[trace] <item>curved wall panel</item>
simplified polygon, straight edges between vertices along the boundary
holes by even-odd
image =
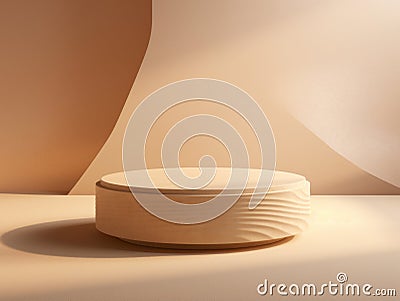
[[[140,101],[153,91],[168,83],[192,77],[211,77],[231,82],[245,90],[256,99],[270,120],[277,144],[277,168],[305,175],[310,180],[312,194],[400,194],[400,189],[389,183],[388,178],[345,155],[344,151],[338,152],[334,143],[324,140],[325,129],[337,142],[343,138],[349,142],[360,141],[362,136],[347,137],[345,123],[340,123],[340,130],[336,131],[331,122],[321,113],[319,121],[310,120],[303,122],[309,115],[298,114],[296,108],[303,108],[311,113],[319,111],[312,102],[320,99],[319,105],[336,98],[338,106],[346,107],[352,103],[363,106],[370,104],[372,95],[388,100],[388,95],[399,95],[399,85],[388,85],[398,79],[389,72],[398,59],[399,38],[394,32],[399,28],[400,22],[396,15],[400,5],[395,1],[319,1],[315,0],[287,1],[278,0],[240,1],[225,0],[217,1],[160,1],[153,2],[153,27],[150,43],[140,71],[120,117],[109,139],[71,193],[93,193],[96,181],[104,174],[122,170],[121,155],[122,137],[130,115]],[[209,152],[209,143],[187,145],[182,164],[189,166],[203,154]],[[159,167],[159,146],[150,143],[149,167]],[[375,165],[389,166],[392,173],[398,165],[389,163],[397,158],[378,156],[372,159]],[[399,122],[392,118],[382,118],[380,125],[384,136],[386,128],[399,129]],[[372,150],[377,144],[368,138],[358,151]],[[386,84],[379,82],[368,83],[374,71],[382,79],[387,78]],[[362,126],[364,117],[368,118],[364,110],[358,110],[357,123]],[[371,68],[370,60],[373,56],[376,62],[385,57],[378,69]],[[381,107],[382,116],[390,117],[394,114],[384,113],[391,107]],[[399,137],[392,136],[393,147],[397,147]],[[177,120],[185,116],[177,111],[173,117]],[[349,72],[349,67],[360,68],[358,73]],[[250,142],[247,147],[253,151],[258,147]],[[218,150],[216,156],[223,156],[223,150]],[[313,92],[319,93],[316,98],[310,98]],[[361,86],[354,85],[355,81],[362,82]],[[321,135],[315,128],[324,129]],[[364,89],[369,95],[358,93]]]
[[[38,1],[9,1],[0,2],[0,152],[0,192],[68,193],[96,155],[108,137],[116,122],[141,64],[149,40],[151,29],[151,0],[131,1],[94,0],[82,1],[43,0]]]

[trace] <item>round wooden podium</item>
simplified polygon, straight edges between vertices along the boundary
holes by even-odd
[[[215,249],[245,247],[267,244],[298,234],[306,229],[310,213],[310,184],[303,176],[287,172],[275,171],[271,185],[261,202],[253,209],[249,209],[249,201],[255,189],[261,170],[249,169],[247,185],[243,191],[237,195],[238,199],[231,208],[218,217],[201,223],[191,224],[182,224],[170,222],[160,218],[147,211],[135,198],[141,193],[151,198],[152,194],[161,193],[173,201],[188,204],[194,204],[209,201],[225,187],[230,168],[217,168],[217,173],[211,182],[204,189],[183,189],[173,183],[166,177],[164,169],[151,169],[134,172],[141,173],[147,172],[157,188],[151,187],[139,180],[133,185],[128,185],[123,172],[106,175],[96,184],[96,226],[99,231],[138,244],[158,247],[192,249]],[[196,176],[199,170],[195,168],[183,168],[184,173],[189,176]],[[132,194],[131,189],[136,192]]]

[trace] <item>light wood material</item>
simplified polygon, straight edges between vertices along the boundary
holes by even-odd
[[[149,186],[141,177],[145,170],[129,171],[128,174],[135,173],[138,181],[134,183],[134,189],[149,193],[154,192],[154,185],[161,193],[168,194],[217,194],[224,188],[230,178],[231,172],[230,168],[218,167],[214,177],[207,186],[201,189],[183,189],[172,182],[167,176],[163,169],[158,168],[152,169],[148,169],[147,173],[153,182],[153,186]],[[282,191],[304,186],[306,180],[305,177],[297,174],[281,171],[276,171],[273,182],[269,188],[258,187],[257,191],[266,191],[273,192]],[[130,191],[124,172],[117,172],[102,177],[100,182],[102,186],[110,189],[122,191]],[[257,185],[261,172],[259,169],[252,169],[236,168],[235,170],[243,174],[248,173],[248,178],[244,192],[247,193],[252,193]],[[185,167],[183,170],[184,174],[190,177],[195,177],[199,175],[200,171],[198,168],[190,167]],[[230,191],[235,192],[241,187],[242,183],[238,183],[234,181]]]
[[[249,210],[248,205],[258,172],[257,170],[251,170],[247,187],[234,206],[217,218],[200,224],[177,224],[165,221],[149,213],[138,203],[124,180],[123,172],[103,177],[96,185],[96,226],[101,232],[127,240],[143,242],[161,247],[176,246],[180,245],[184,248],[214,249],[222,246],[233,247],[259,245],[298,234],[306,229],[310,212],[310,186],[303,176],[282,172],[276,172],[269,192],[261,203],[253,210]],[[155,182],[160,184],[163,194],[177,202],[188,203],[197,203],[206,201],[212,198],[214,192],[221,190],[221,181],[226,173],[225,169],[218,170],[217,175],[208,187],[210,189],[194,190],[183,190],[165,180],[162,170],[150,170]],[[154,188],[144,187],[139,183],[133,189],[139,189],[139,193],[155,193]]]
[[[223,244],[179,244],[159,243],[143,241],[139,241],[126,239],[121,239],[121,240],[134,244],[148,247],[163,248],[177,250],[177,249],[190,250],[216,250],[233,249],[244,248],[255,247],[259,246],[274,245],[288,241],[295,236],[290,236],[288,237],[275,239],[271,239],[264,241],[243,243]]]

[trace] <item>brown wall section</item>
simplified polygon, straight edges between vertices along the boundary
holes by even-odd
[[[108,137],[116,122],[138,71],[145,53],[151,32],[151,0],[135,1],[62,1],[58,0],[32,1],[10,1],[0,2],[0,169],[0,192],[67,193],[73,186],[94,158]]]

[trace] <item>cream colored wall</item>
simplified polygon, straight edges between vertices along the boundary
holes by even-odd
[[[207,77],[225,80],[242,88],[255,98],[268,116],[275,135],[277,147],[277,168],[304,174],[311,182],[313,194],[391,194],[400,193],[400,189],[388,183],[395,183],[398,170],[393,152],[398,146],[397,130],[400,126],[398,121],[382,107],[381,117],[376,121],[383,133],[392,136],[388,157],[378,157],[377,152],[363,152],[361,162],[354,159],[361,146],[353,143],[361,140],[370,143],[363,146],[365,150],[377,149],[373,142],[360,136],[347,136],[354,124],[348,114],[336,114],[337,119],[329,120],[329,111],[318,110],[333,104],[326,100],[337,99],[332,103],[347,111],[349,104],[357,104],[350,112],[358,112],[361,117],[352,119],[359,123],[368,118],[363,107],[375,108],[376,99],[384,103],[389,99],[388,110],[397,110],[400,86],[381,81],[370,82],[375,78],[388,78],[394,84],[397,80],[392,72],[394,66],[398,66],[398,57],[395,50],[399,45],[399,38],[395,29],[400,27],[400,19],[394,17],[400,6],[397,1],[316,1],[312,0],[290,1],[273,0],[267,1],[159,1],[153,1],[153,24],[150,42],[142,65],[117,124],[105,145],[85,173],[72,190],[72,194],[93,193],[95,182],[106,173],[122,170],[121,155],[122,140],[126,124],[137,104],[153,91],[170,82],[193,77]],[[160,139],[167,128],[182,117],[207,110],[206,104],[194,104],[184,107],[176,108],[161,120],[160,130],[154,133],[154,140],[149,143],[149,166],[159,166]],[[211,145],[199,138],[186,145],[180,161],[186,165],[194,165],[201,154],[208,153]],[[220,165],[227,163],[225,150],[213,142],[216,147],[213,151]],[[368,165],[369,157],[387,167],[383,171]],[[233,120],[222,108],[209,108],[215,113]],[[256,150],[255,140],[248,136],[249,150]],[[381,59],[383,65],[378,68],[373,68]],[[376,125],[367,122],[368,128]],[[252,159],[252,164],[256,164],[257,159]],[[319,118],[309,119],[318,114]],[[375,64],[370,64],[372,57]]]

